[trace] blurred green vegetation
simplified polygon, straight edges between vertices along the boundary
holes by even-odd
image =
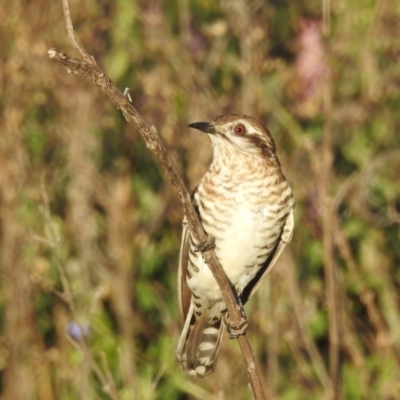
[[[329,317],[325,266],[332,262],[337,273],[341,339],[341,381],[344,399],[400,399],[400,253],[399,249],[400,199],[400,2],[383,1],[230,1],[112,1],[77,0],[71,3],[71,12],[79,40],[121,90],[129,86],[133,103],[148,123],[156,126],[188,186],[192,190],[210,162],[211,151],[207,138],[188,130],[187,123],[210,119],[228,112],[246,113],[260,119],[273,133],[283,168],[295,194],[297,203],[295,235],[282,258],[247,307],[250,325],[249,335],[270,399],[329,399]],[[177,303],[176,280],[182,213],[174,192],[142,140],[99,89],[80,76],[73,76],[46,56],[51,46],[73,55],[64,26],[61,2],[19,0],[0,4],[0,44],[0,279],[0,398],[5,400],[28,399],[250,399],[245,368],[236,342],[224,340],[218,367],[209,379],[197,382],[180,372],[174,362],[174,350],[182,325]]]

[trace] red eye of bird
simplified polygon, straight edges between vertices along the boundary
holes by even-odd
[[[241,136],[245,135],[246,131],[245,127],[243,126],[245,125],[239,124],[237,125],[236,125],[234,129],[234,133],[239,136]]]

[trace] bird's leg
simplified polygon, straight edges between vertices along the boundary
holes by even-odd
[[[224,321],[227,327],[227,330],[231,339],[237,338],[238,336],[243,335],[247,332],[248,326],[247,318],[245,313],[241,299],[236,289],[232,288],[235,295],[236,302],[236,306],[241,314],[241,319],[239,324],[235,324],[231,319],[227,311],[224,316]],[[210,235],[207,240],[197,245],[194,250],[196,252],[204,252],[211,249],[215,248],[215,237]]]
[[[227,330],[229,334],[230,339],[234,339],[242,335],[246,334],[248,327],[247,317],[246,316],[241,299],[236,290],[234,289],[236,300],[236,305],[241,315],[241,319],[239,324],[235,324],[230,317],[228,311],[224,316],[224,321],[227,327]]]
[[[213,236],[208,236],[207,240],[195,246],[194,251],[197,252],[205,252],[205,251],[213,249],[215,246],[215,237]]]

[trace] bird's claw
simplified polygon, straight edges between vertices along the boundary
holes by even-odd
[[[240,307],[241,317],[239,324],[235,324],[231,319],[228,312],[225,314],[224,319],[230,339],[234,339],[242,335],[245,335],[249,326],[247,320],[246,316],[242,307]]]
[[[215,237],[211,236],[209,236],[206,241],[202,242],[195,246],[194,251],[197,252],[204,252],[208,250],[213,249],[215,246]]]

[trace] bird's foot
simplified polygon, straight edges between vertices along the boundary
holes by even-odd
[[[195,246],[194,251],[197,252],[204,252],[208,250],[213,249],[215,246],[215,237],[213,236],[208,236],[207,240]]]
[[[249,326],[247,320],[244,310],[242,306],[238,306],[240,309],[241,318],[239,323],[234,323],[230,317],[229,313],[227,312],[224,317],[224,321],[227,327],[227,329],[230,339],[234,339],[242,335],[245,335]]]

